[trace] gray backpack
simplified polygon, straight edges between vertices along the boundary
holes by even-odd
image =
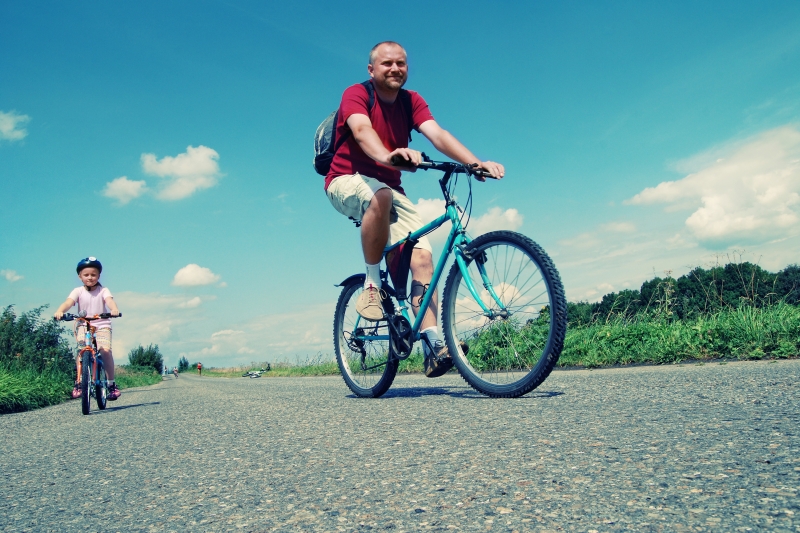
[[[315,155],[313,165],[316,172],[323,176],[327,176],[335,153],[346,140],[352,132],[348,129],[337,140],[336,133],[336,128],[339,110],[337,109],[330,114],[317,128],[315,136]],[[406,89],[401,89],[399,96],[406,111],[409,128],[409,141],[411,141],[410,131],[413,125],[411,98],[410,94]],[[366,88],[368,95],[368,109],[371,113],[375,100],[374,87],[370,79],[361,84]]]

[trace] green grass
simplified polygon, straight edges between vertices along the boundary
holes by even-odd
[[[124,389],[138,387],[153,385],[162,381],[162,376],[155,370],[149,367],[134,366],[128,365],[117,365],[115,368],[115,382],[120,389]]]
[[[59,371],[50,371],[40,372],[30,369],[12,369],[0,367],[0,414],[19,412],[55,405],[71,399],[71,393],[74,382],[73,374]],[[162,381],[161,376],[154,370],[148,368],[119,365],[116,369],[115,381],[120,389],[152,385]]]
[[[72,377],[60,372],[48,372],[42,373],[32,370],[10,370],[0,367],[0,414],[24,411],[61,403],[68,398],[72,388]]]
[[[658,316],[642,314],[626,319],[619,316],[570,329],[567,335],[559,366],[573,366],[594,367],[642,363],[664,364],[697,359],[757,359],[797,357],[800,352],[800,307],[780,303],[768,307],[758,308],[746,306],[736,309],[728,309],[690,320],[674,321]]]

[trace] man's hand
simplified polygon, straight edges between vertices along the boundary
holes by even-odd
[[[408,148],[398,148],[388,154],[386,161],[381,161],[381,163],[396,170],[415,172],[417,167],[422,160],[422,156],[421,152]],[[407,164],[397,166],[392,164],[392,158],[401,158],[407,162]]]
[[[490,174],[493,178],[498,179],[502,179],[504,176],[504,166],[498,163],[490,161],[487,161],[479,163],[479,168]],[[476,179],[480,181],[485,181],[485,178],[479,175],[475,175]]]

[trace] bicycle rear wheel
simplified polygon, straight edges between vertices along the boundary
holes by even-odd
[[[442,322],[448,349],[460,374],[476,390],[492,397],[518,397],[530,392],[543,382],[555,366],[563,347],[567,324],[566,300],[558,272],[547,254],[532,240],[516,232],[498,231],[480,236],[470,243],[465,252],[468,274],[481,302],[495,314],[488,318],[469,289],[457,263],[452,266],[446,282],[443,299]]]
[[[389,389],[395,377],[399,361],[390,355],[389,340],[368,339],[368,337],[389,336],[388,325],[386,319],[375,322],[363,319],[355,310],[356,302],[363,289],[363,281],[356,279],[345,285],[337,303],[334,320],[334,342],[337,362],[343,378],[349,389],[359,397],[380,397]],[[389,315],[394,314],[394,306],[390,297],[383,300],[384,311]]]
[[[101,410],[105,409],[107,405],[108,388],[108,384],[106,372],[104,366],[98,364],[98,381],[95,387],[95,396],[98,408]]]
[[[90,412],[90,399],[91,393],[90,389],[91,385],[91,358],[88,351],[82,354],[81,359],[81,406],[83,415],[88,415]]]

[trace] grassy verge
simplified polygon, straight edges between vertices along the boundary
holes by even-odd
[[[800,307],[779,303],[771,306],[760,308],[746,306],[736,309],[727,309],[708,315],[686,320],[674,320],[667,314],[649,314],[641,313],[629,318],[617,315],[585,325],[570,327],[565,340],[565,345],[558,363],[558,367],[583,367],[588,368],[632,364],[665,364],[690,360],[787,358],[800,356]],[[324,361],[319,355],[314,359],[295,365],[287,363],[273,363],[271,371],[263,373],[263,377],[315,376],[340,374],[334,360]],[[214,377],[241,377],[244,372],[267,367],[265,362],[241,367],[204,369],[202,374]],[[423,358],[418,347],[411,356],[399,364],[399,373],[419,373],[423,371]],[[489,342],[493,339],[479,339],[471,342]]]
[[[155,370],[149,367],[145,367],[128,365],[117,365],[115,368],[115,380],[119,388],[122,389],[152,385],[162,381],[162,376]]]
[[[628,319],[619,317],[571,329],[567,335],[559,366],[573,366],[594,367],[638,363],[664,364],[693,359],[753,359],[797,357],[800,353],[800,307],[781,303],[763,308],[745,307],[723,310],[710,315],[690,320],[672,321],[660,317],[641,314]]]
[[[19,412],[40,408],[61,403],[70,399],[73,386],[73,375],[62,372],[40,372],[29,369],[15,369],[11,370],[0,367],[0,414]],[[149,368],[120,365],[116,367],[116,384],[122,389],[151,385],[162,381],[161,376],[154,370]]]
[[[61,403],[68,398],[72,388],[72,379],[69,375],[59,372],[40,373],[33,370],[24,370],[12,371],[0,367],[0,414],[24,411]]]

